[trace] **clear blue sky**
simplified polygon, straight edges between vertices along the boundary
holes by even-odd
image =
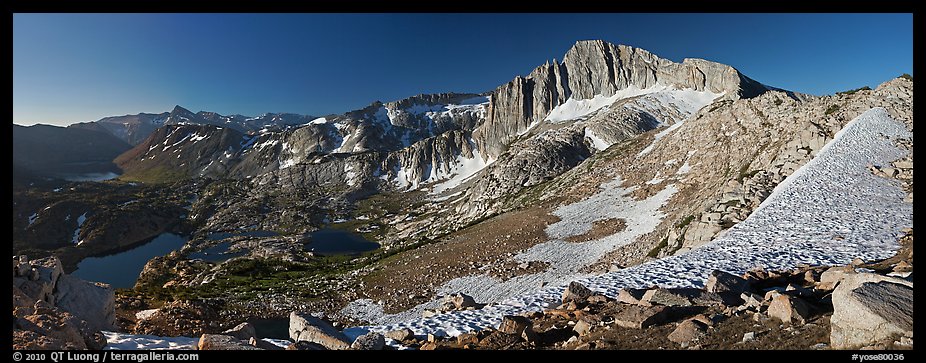
[[[21,124],[45,123],[62,125],[114,115],[169,111],[176,103],[195,111],[206,110],[226,114],[256,115],[266,112],[288,112],[316,115],[340,113],[365,106],[376,100],[390,101],[421,93],[488,91],[518,75],[525,75],[548,59],[560,59],[576,40],[597,39],[644,48],[675,62],[687,57],[702,58],[732,65],[747,75],[769,85],[812,94],[824,94],[864,86],[873,86],[904,73],[913,74],[912,14],[376,14],[14,14],[13,34],[14,122]]]

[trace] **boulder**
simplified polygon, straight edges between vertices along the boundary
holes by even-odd
[[[640,304],[643,297],[647,290],[643,289],[623,288],[620,289],[617,297],[617,301],[622,303],[631,304]]]
[[[503,318],[498,330],[499,331],[504,333],[520,335],[527,329],[532,328],[533,322],[528,318],[523,316],[507,315],[503,317]]]
[[[208,334],[203,334],[200,339],[197,345],[197,350],[260,350],[259,348],[245,343],[238,339],[230,335]]]
[[[694,288],[674,288],[670,289],[660,288],[647,291],[640,300],[644,304],[671,306],[704,306],[725,304],[725,300],[721,295]],[[735,305],[731,300],[729,305]],[[738,300],[738,296],[734,297]]]
[[[358,337],[354,341],[350,346],[352,350],[382,350],[385,346],[385,339],[383,335],[379,333],[375,332],[370,332],[365,334]]]
[[[854,268],[850,266],[841,266],[839,267],[832,267],[825,271],[821,274],[819,282],[816,287],[817,289],[829,291],[835,289],[839,282],[843,280],[847,276],[855,274]]]
[[[494,331],[480,341],[477,345],[483,348],[497,350],[506,348],[521,341],[520,335],[509,334],[498,331]]]
[[[62,309],[71,313],[89,323],[92,329],[101,330],[112,330],[116,327],[115,306],[115,297],[113,288],[107,284],[90,282],[68,275],[61,275],[56,285],[55,296],[55,305]]]
[[[463,333],[457,336],[457,343],[461,346],[469,345],[470,344],[474,344],[472,345],[478,344],[479,340],[477,333],[467,332],[468,333]]]
[[[778,319],[785,323],[797,323],[804,324],[810,318],[810,307],[804,301],[799,298],[784,294],[780,294],[772,299],[767,311],[769,317]]]
[[[835,349],[853,349],[896,337],[912,330],[913,324],[913,283],[905,280],[869,273],[846,276],[833,292],[832,299],[834,312],[831,318],[831,346]]]
[[[223,334],[232,336],[240,340],[244,341],[248,341],[252,338],[257,338],[256,330],[254,326],[247,322],[245,322],[223,332]]]
[[[347,337],[330,324],[321,319],[314,317],[307,313],[296,312],[292,312],[290,316],[289,334],[291,339],[296,342],[305,341],[319,344],[330,350],[340,350],[349,349],[351,342]]]
[[[398,341],[403,341],[407,339],[411,338],[415,335],[410,329],[406,328],[401,328],[403,329],[399,329],[387,332],[383,335],[387,338]]]
[[[720,270],[714,270],[708,279],[706,285],[706,290],[713,293],[722,294],[726,293],[737,296],[749,289],[749,282],[745,279]]]
[[[445,296],[442,303],[441,308],[442,311],[465,310],[472,308],[473,309],[477,309],[485,306],[476,302],[473,297],[462,293],[457,293],[451,295]]]
[[[708,327],[709,326],[701,321],[693,319],[688,319],[679,323],[675,330],[668,335],[668,340],[681,344],[686,344],[698,339],[704,335]]]
[[[591,328],[592,330],[592,325],[585,320],[583,319],[579,319],[573,327],[573,331],[574,331],[580,336],[584,336],[591,332]]]
[[[613,315],[614,323],[620,327],[641,329],[646,327],[663,323],[668,319],[668,308],[664,306],[650,306],[628,305],[620,305],[619,311]]]
[[[564,291],[562,295],[562,303],[573,302],[582,302],[594,294],[592,291],[582,284],[573,280]]]
[[[744,292],[740,295],[740,299],[744,301],[743,305],[749,308],[755,309],[759,309],[763,304],[764,297],[760,295],[754,293],[748,292]]]
[[[324,346],[317,343],[305,341],[298,341],[291,344],[284,349],[287,350],[307,350],[316,351],[329,350]]]

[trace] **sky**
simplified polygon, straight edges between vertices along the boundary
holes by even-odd
[[[702,58],[734,66],[747,76],[771,86],[818,95],[879,84],[903,73],[913,74],[913,14],[13,14],[13,123],[25,125],[40,123],[60,125],[100,119],[107,116],[170,111],[177,104],[191,110],[253,116],[268,112],[287,112],[320,116],[362,108],[377,100],[387,102],[422,93],[490,91],[518,75],[525,75],[548,60],[560,59],[577,40],[596,39],[639,47],[676,62],[686,58]]]

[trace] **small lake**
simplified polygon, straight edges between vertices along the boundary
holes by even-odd
[[[145,264],[154,257],[167,255],[171,252],[182,248],[187,241],[186,237],[170,233],[164,233],[149,241],[129,250],[110,255],[97,257],[88,257],[81,261],[72,275],[88,281],[95,281],[107,283],[116,288],[132,288]]]
[[[223,262],[232,258],[235,257],[246,255],[246,251],[229,252],[229,248],[231,247],[231,242],[222,242],[198,252],[191,253],[188,257],[190,259],[202,259],[200,260],[216,263]]]
[[[327,228],[307,234],[309,239],[305,246],[305,251],[311,251],[320,255],[351,255],[374,250],[380,247],[379,244],[367,240],[358,234],[343,230]]]

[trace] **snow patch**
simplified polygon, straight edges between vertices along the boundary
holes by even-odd
[[[603,151],[610,147],[612,143],[607,143],[602,139],[596,136],[590,128],[586,126],[584,133],[585,137],[589,139],[592,142],[592,146],[599,151]]]
[[[458,155],[451,169],[456,174],[448,180],[433,186],[431,194],[438,194],[458,186],[471,178],[486,167],[492,164],[495,160],[494,158],[484,159],[477,149],[472,150],[473,158],[465,158],[462,154]]]
[[[38,214],[39,213],[35,212],[33,214],[29,216],[28,225],[31,226],[38,218]]]
[[[162,337],[150,335],[138,335],[113,332],[103,331],[107,344],[104,348],[106,350],[191,350],[198,345],[199,338],[183,337]]]
[[[309,124],[316,125],[320,125],[325,124],[329,121],[324,117],[319,117],[321,118],[317,118],[309,122]]]

